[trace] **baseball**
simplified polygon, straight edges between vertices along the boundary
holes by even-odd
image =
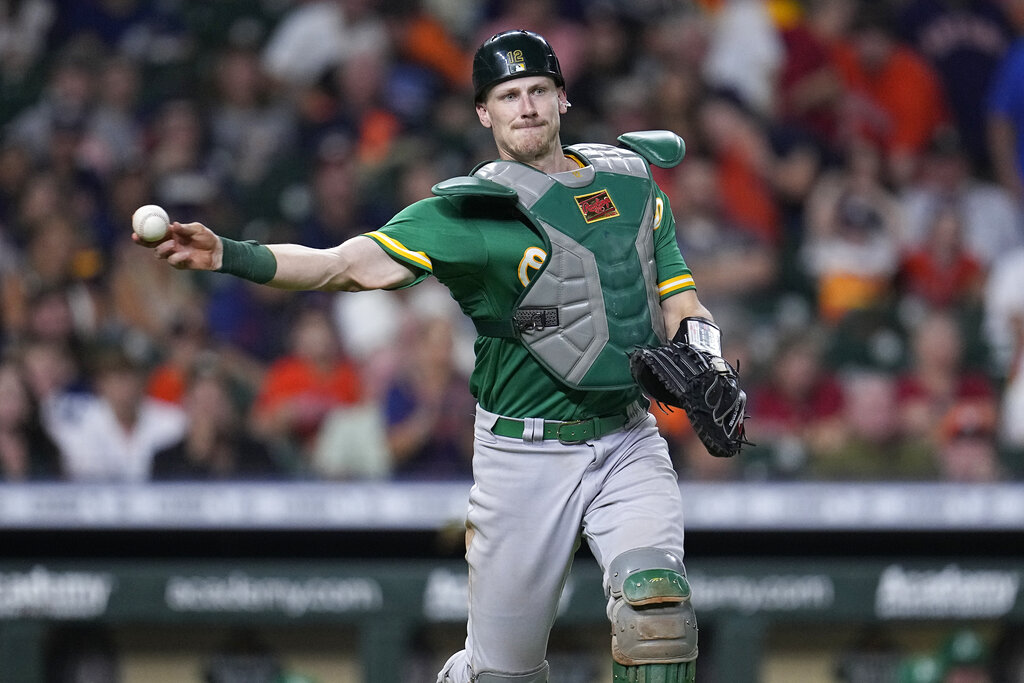
[[[167,213],[162,207],[155,205],[144,205],[135,211],[132,218],[133,231],[143,240],[149,242],[161,240],[166,235],[170,221]]]

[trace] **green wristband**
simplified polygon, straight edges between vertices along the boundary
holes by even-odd
[[[222,249],[222,263],[217,272],[227,273],[260,284],[266,284],[275,276],[277,268],[276,258],[269,248],[253,240],[243,241],[237,241],[227,238],[221,237]]]

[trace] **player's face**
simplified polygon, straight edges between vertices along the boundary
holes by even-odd
[[[552,78],[544,76],[511,79],[492,88],[485,101],[477,104],[478,117],[485,127],[491,128],[501,157],[529,164],[534,164],[554,155],[561,156],[559,137],[560,115],[567,111],[564,90],[556,86]]]

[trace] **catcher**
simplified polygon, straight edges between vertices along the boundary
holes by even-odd
[[[520,29],[497,34],[479,46],[472,70],[479,123],[492,131],[499,158],[433,187],[435,196],[412,204],[381,228],[328,249],[229,241],[199,223],[173,223],[168,238],[155,247],[156,255],[178,268],[215,270],[279,288],[357,291],[409,287],[432,275],[445,284],[478,329],[471,388],[477,400],[472,487],[466,522],[470,593],[466,645],[442,666],[438,683],[545,683],[548,679],[547,642],[578,542],[585,538],[603,572],[615,682],[693,683],[696,674],[697,626],[683,563],[683,517],[678,479],[643,392],[656,400],[684,407],[712,454],[730,456],[742,447],[745,400],[734,371],[721,357],[719,331],[696,295],[692,277],[678,249],[668,199],[652,179],[650,164],[671,168],[684,158],[683,140],[666,130],[622,134],[619,145],[584,144],[562,147],[559,122],[569,107],[558,61],[546,39]]]

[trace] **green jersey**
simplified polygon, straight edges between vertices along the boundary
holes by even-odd
[[[417,202],[396,215],[384,228],[367,234],[390,255],[419,273],[413,284],[432,274],[449,289],[465,314],[478,321],[507,317],[548,256],[544,237],[509,203],[490,201],[453,202],[439,196]],[[518,339],[481,336],[475,342],[476,361],[469,388],[485,410],[511,417],[538,417],[557,420],[578,420],[620,412],[641,396],[637,387],[616,390],[572,389],[542,365]],[[666,195],[655,185],[654,251],[660,300],[694,287],[693,279],[679,251],[675,236],[675,226]],[[604,220],[607,228],[636,232],[637,226],[623,216],[617,226],[615,215]],[[603,191],[604,187],[573,188],[580,197]],[[573,202],[572,211],[583,210]],[[550,176],[557,181],[562,174]]]

